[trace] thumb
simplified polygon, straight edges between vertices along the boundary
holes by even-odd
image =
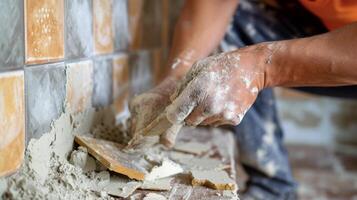
[[[196,98],[193,97],[198,95],[192,95],[192,82],[190,82],[184,90],[179,94],[177,98],[175,98],[171,104],[166,108],[166,116],[169,121],[173,124],[183,124],[183,123],[186,118],[193,110],[196,106],[197,102]]]
[[[176,124],[178,125],[173,125],[160,136],[160,143],[169,148],[172,148],[174,146],[176,138],[178,134],[178,133],[182,127],[182,124]]]

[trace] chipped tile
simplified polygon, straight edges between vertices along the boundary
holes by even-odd
[[[112,101],[112,59],[106,58],[102,59],[95,60],[94,65],[94,87],[92,99],[93,105],[96,107],[102,107],[110,105]]]
[[[0,3],[0,22],[1,26],[0,27],[0,68],[12,68],[22,66],[24,62],[24,30],[23,25],[24,27],[23,16],[23,0],[2,0]]]
[[[24,156],[25,142],[25,111],[24,88],[24,75],[23,71],[13,71],[15,72],[0,73],[0,138],[0,176],[7,175],[13,172],[20,167]]]
[[[127,4],[128,4],[127,0],[115,0],[113,6],[113,17],[114,37],[114,44],[115,50],[125,50],[129,47],[128,46],[130,39],[129,23],[128,14]]]
[[[131,39],[130,49],[142,49],[160,47],[162,43],[163,35],[163,28],[162,23],[163,15],[162,0],[154,0],[150,1],[138,0],[130,0],[128,3],[129,23]],[[149,29],[151,31],[145,31]]]
[[[125,54],[121,54],[123,55],[119,55],[113,58],[113,84],[113,97],[116,98],[120,95],[123,91],[128,89],[129,81],[129,69],[128,56]]]
[[[112,10],[113,2],[112,0],[111,0],[93,0],[93,22],[94,44],[94,50],[96,54],[104,54],[113,52],[114,47],[113,34]]]
[[[46,62],[52,60],[56,60],[64,58],[64,15],[63,0],[25,0],[25,28],[26,36],[25,34],[26,48],[26,63],[41,63]]]
[[[55,63],[57,64],[42,65],[34,67],[30,67],[25,69],[26,82],[27,106],[27,142],[31,138],[38,138],[44,133],[48,132],[52,121],[58,118],[64,109],[64,102],[66,94],[66,88],[64,79],[66,81],[65,67],[63,63]]]
[[[65,19],[66,31],[65,52],[66,58],[79,58],[88,57],[92,54],[93,50],[92,17],[92,5],[91,0],[66,0],[65,5]]]
[[[77,113],[83,111],[87,108],[91,107],[93,88],[93,64],[91,60],[87,60],[89,61],[84,61],[75,63],[71,63],[66,65],[67,84],[66,97],[66,101],[71,112]]]

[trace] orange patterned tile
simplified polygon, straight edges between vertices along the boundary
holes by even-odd
[[[113,3],[112,0],[93,0],[93,21],[94,45],[94,49],[96,54],[102,54],[109,53],[113,52],[114,46],[113,30],[112,17],[112,7]]]
[[[64,4],[63,0],[25,0],[25,25],[26,57],[26,63],[36,63],[45,62],[51,60],[56,60],[60,59],[64,57]]]
[[[75,113],[83,111],[91,106],[92,102],[91,101],[93,90],[93,65],[92,61],[82,61],[84,62],[73,63],[67,64],[66,75],[67,73],[67,83],[66,98],[68,107],[71,111]]]
[[[143,14],[142,10],[144,3],[144,1],[142,0],[130,0],[128,3],[129,24],[130,33],[131,37],[131,49],[137,49],[139,48],[141,43],[142,43],[141,38],[142,29],[141,19]]]
[[[113,97],[115,98],[119,96],[124,89],[128,88],[129,84],[129,71],[128,56],[126,55],[121,55],[114,58],[113,59],[113,72],[112,76],[113,80]]]
[[[130,49],[133,50],[155,48],[159,47],[163,45],[167,45],[167,40],[168,38],[167,33],[168,29],[167,26],[168,20],[167,2],[160,0],[152,0],[148,1],[142,0],[129,0],[128,3],[129,27],[131,38],[130,45]]]
[[[11,72],[0,74],[0,143],[0,176],[7,175],[13,172],[19,168],[21,164],[24,157],[25,141],[25,123],[24,88],[24,75],[23,71],[17,71],[15,72]]]

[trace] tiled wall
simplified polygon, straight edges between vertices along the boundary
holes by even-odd
[[[168,15],[170,7],[168,0],[0,0],[0,176],[10,174],[20,166],[26,144],[31,138],[38,138],[50,130],[51,122],[59,117],[67,105],[74,113],[80,112],[91,106],[98,108],[113,104],[117,113],[122,112],[125,108],[128,98],[149,88],[157,81],[164,63],[168,45],[169,21]]]

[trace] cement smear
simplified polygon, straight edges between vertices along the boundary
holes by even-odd
[[[114,199],[103,192],[93,192],[94,189],[104,181],[100,178],[103,172],[94,171],[93,162],[92,158],[85,154],[85,150],[80,149],[72,155],[72,165],[68,160],[74,145],[74,135],[92,132],[97,133],[101,131],[92,131],[107,127],[113,135],[118,134],[122,134],[120,130],[114,127],[115,121],[113,116],[107,114],[112,112],[108,110],[95,111],[94,109],[89,109],[81,113],[74,115],[69,114],[70,112],[63,113],[52,125],[51,131],[43,135],[38,139],[32,139],[29,144],[26,150],[24,163],[19,171],[13,175],[0,179],[0,199],[96,199]],[[120,139],[125,137],[116,137]],[[100,165],[99,168],[104,169]]]

